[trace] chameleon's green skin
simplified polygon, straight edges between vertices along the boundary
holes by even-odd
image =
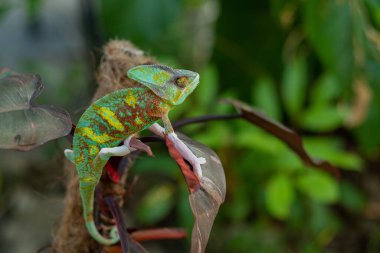
[[[73,157],[67,157],[75,163],[79,178],[84,217],[87,229],[94,239],[103,244],[108,245],[118,242],[119,238],[117,234],[111,232],[111,238],[105,238],[98,232],[95,225],[93,216],[94,194],[95,188],[101,177],[103,168],[109,158],[100,158],[99,151],[103,148],[112,148],[117,146],[125,139],[129,136],[145,129],[161,118],[166,118],[169,111],[176,105],[182,103],[185,98],[192,92],[197,85],[199,77],[197,73],[184,70],[176,70],[160,65],[141,65],[129,70],[128,75],[129,77],[138,81],[146,86],[146,88],[131,88],[115,91],[99,99],[86,110],[77,124],[73,139]]]

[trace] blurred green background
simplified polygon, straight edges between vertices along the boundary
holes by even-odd
[[[231,113],[233,109],[219,102],[221,98],[232,97],[242,100],[302,134],[307,150],[315,157],[327,160],[341,168],[341,178],[339,182],[325,173],[305,167],[297,157],[281,142],[256,127],[241,121],[215,122],[187,127],[182,130],[191,137],[213,148],[219,155],[224,165],[227,182],[227,197],[216,219],[206,252],[303,252],[307,253],[330,252],[380,252],[380,2],[376,0],[233,0],[80,0],[2,0],[0,4],[0,66],[7,66],[18,72],[39,73],[43,78],[46,88],[38,101],[64,107],[69,111],[75,122],[86,107],[96,87],[94,76],[102,45],[111,38],[128,39],[161,62],[172,66],[196,70],[201,74],[201,83],[192,96],[171,114],[172,120],[212,113]],[[32,252],[51,242],[51,233],[63,210],[64,182],[63,149],[70,144],[63,138],[30,152],[0,151],[0,252]],[[156,159],[141,157],[131,172],[140,177],[126,210],[128,225],[145,227],[182,226],[191,230],[193,220],[188,201],[188,194],[183,178],[175,164],[160,145],[153,145]],[[145,244],[153,252],[185,252],[189,250],[189,241],[165,241]]]

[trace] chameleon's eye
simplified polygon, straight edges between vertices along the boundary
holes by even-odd
[[[189,81],[189,80],[186,76],[182,76],[175,79],[175,84],[180,88],[185,88],[187,85]]]

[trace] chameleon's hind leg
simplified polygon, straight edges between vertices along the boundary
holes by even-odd
[[[124,142],[124,144],[120,146],[109,148],[102,148],[99,152],[95,158],[93,162],[94,168],[102,168],[111,156],[124,156],[130,153],[131,152],[136,150],[136,149],[130,146],[130,141],[133,136],[129,136]],[[103,166],[99,166],[102,165],[104,165]]]
[[[172,141],[175,147],[179,152],[182,156],[185,159],[192,165],[194,172],[199,179],[201,179],[202,175],[201,164],[207,163],[206,162],[205,158],[195,156],[191,150],[187,147],[185,143],[181,140],[178,137],[174,132],[168,119],[164,120],[166,118],[163,118],[164,124],[168,125],[165,128],[161,127],[158,123],[154,123],[151,127],[150,125],[149,130],[151,131],[164,139],[166,134],[170,141]]]
[[[129,137],[124,141],[124,145],[116,147],[110,148],[102,148],[95,159],[99,159],[107,161],[111,156],[124,156],[135,150],[134,148],[129,146],[130,139],[133,137]],[[70,149],[66,149],[65,148],[64,153],[67,159],[73,163],[75,163],[74,160],[74,151]]]

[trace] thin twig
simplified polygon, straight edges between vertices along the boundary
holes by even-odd
[[[189,118],[178,121],[173,124],[174,129],[175,128],[179,128],[189,124],[200,123],[217,120],[226,120],[233,119],[242,118],[241,114],[227,114],[223,115],[213,114],[208,114],[210,115],[206,115],[198,117]]]

